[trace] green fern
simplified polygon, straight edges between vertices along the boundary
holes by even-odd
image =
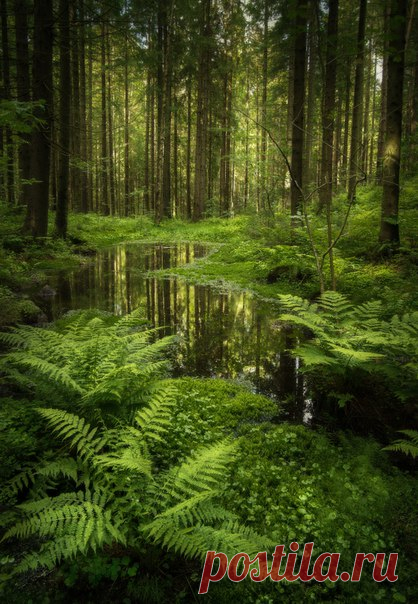
[[[13,350],[0,359],[0,368],[5,380],[39,400],[55,400],[63,408],[75,410],[90,421],[114,423],[117,418],[132,419],[136,411],[155,399],[161,387],[161,378],[167,371],[167,362],[163,357],[173,338],[167,337],[154,341],[156,330],[144,330],[143,320],[136,313],[119,319],[104,314],[96,315],[90,311],[74,314],[60,323],[60,328],[42,329],[25,326],[19,326],[6,333],[0,334],[0,340]]]
[[[418,313],[407,314],[402,317],[395,316],[388,320],[383,319],[383,307],[379,301],[370,301],[358,306],[352,305],[344,295],[336,292],[324,292],[314,305],[295,296],[283,295],[279,296],[284,312],[280,315],[281,320],[302,329],[308,335],[304,342],[294,349],[291,353],[302,358],[305,371],[314,374],[324,368],[329,376],[343,376],[348,383],[353,377],[353,372],[360,370],[366,373],[378,375],[387,382],[389,389],[401,400],[414,400],[418,394]]]
[[[410,455],[414,458],[418,458],[418,430],[402,430],[400,432],[409,438],[407,439],[399,439],[395,441],[390,445],[384,448],[386,450],[395,451],[403,453],[406,455]]]
[[[209,547],[215,546],[223,551],[233,552],[238,547],[246,547],[245,551],[257,551],[267,543],[273,548],[273,543],[240,525],[234,514],[219,505],[219,496],[228,464],[233,458],[237,444],[227,440],[202,449],[178,465],[164,470],[154,469],[147,443],[155,438],[162,439],[173,402],[168,393],[167,400],[161,399],[136,414],[135,424],[116,429],[93,427],[83,418],[59,409],[38,409],[52,430],[68,445],[69,454],[41,462],[18,481],[20,486],[34,483],[29,500],[16,507],[17,520],[6,532],[3,539],[39,539],[39,549],[24,556],[13,572],[21,572],[41,566],[51,569],[63,560],[100,549],[112,543],[135,548],[148,540],[189,557],[202,557]],[[58,479],[62,479],[60,492],[56,495]],[[50,486],[44,479],[55,479]],[[35,488],[40,480],[41,488]]]

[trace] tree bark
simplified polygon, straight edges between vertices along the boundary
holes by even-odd
[[[195,171],[194,188],[193,211],[193,220],[198,220],[202,218],[204,212],[206,199],[207,175],[206,165],[207,161],[207,131],[208,109],[209,67],[209,54],[210,22],[211,0],[203,0],[200,21],[200,42],[198,76],[196,125],[195,150]]]
[[[37,109],[37,116],[43,121],[33,132],[31,142],[31,153],[30,176],[37,181],[31,185],[30,198],[30,203],[27,207],[27,211],[24,229],[35,237],[46,237],[48,232],[49,181],[50,167],[50,141],[52,117],[51,107],[52,103],[52,89],[53,85],[52,76],[53,26],[53,5],[52,0],[35,0],[34,5],[33,71],[32,75],[33,89],[32,97],[34,101],[44,101],[43,109]]]
[[[297,224],[296,216],[301,213],[302,205],[301,194],[299,188],[303,189],[303,165],[304,131],[305,89],[306,59],[306,41],[307,37],[306,33],[307,21],[307,0],[297,0],[296,14],[297,14],[295,22],[296,29],[294,43],[294,59],[293,92],[292,131],[292,142],[291,165],[292,174],[291,189],[291,212],[293,225]]]
[[[388,64],[387,102],[386,107],[386,128],[383,161],[383,190],[381,222],[379,240],[393,246],[399,246],[399,235],[398,213],[399,201],[399,181],[401,150],[402,126],[403,89],[404,81],[404,63],[407,14],[407,0],[392,0],[388,36],[389,41]]]
[[[16,72],[17,100],[21,102],[28,102],[31,100],[30,89],[30,72],[29,53],[28,30],[28,5],[27,0],[15,0],[14,5],[14,10],[16,30]],[[19,203],[23,205],[27,205],[29,201],[28,194],[31,188],[24,182],[29,179],[30,171],[30,134],[22,133],[18,151],[18,159],[20,178],[20,191],[18,199]]]
[[[101,207],[103,215],[109,215],[110,212],[108,186],[108,153],[107,120],[107,97],[106,74],[106,40],[107,30],[103,14],[101,25],[101,191],[100,189],[101,197]]]
[[[388,42],[385,36],[384,40],[382,72],[381,91],[381,117],[379,127],[377,150],[376,179],[377,184],[382,184],[382,170],[383,166],[384,144],[386,128],[386,117],[388,74]],[[384,31],[387,32],[389,27],[389,23],[390,9],[389,0],[385,0],[384,17]]]
[[[2,42],[1,46],[2,50],[3,76],[3,98],[7,101],[11,100],[10,62],[9,49],[9,42],[8,31],[9,33],[7,0],[0,0],[1,27],[2,35]],[[6,199],[9,204],[14,205],[15,199],[14,157],[13,142],[11,128],[6,126],[5,131],[5,147],[4,147],[6,175]]]
[[[334,129],[337,64],[338,22],[339,0],[329,0],[329,9],[327,31],[327,39],[326,62],[322,120],[322,148],[319,197],[319,210],[330,207],[332,202],[333,184],[333,145]]]
[[[70,133],[71,77],[70,79],[71,68],[70,37],[70,4],[69,0],[60,0],[59,7],[59,45],[60,75],[59,122],[60,126],[59,139],[59,170],[57,203],[55,221],[56,234],[65,240],[67,234],[68,208],[69,178]]]
[[[350,173],[348,187],[348,197],[350,200],[354,198],[356,193],[357,180],[360,169],[359,168],[361,144],[362,140],[361,132],[361,128],[363,109],[363,96],[364,64],[365,31],[367,8],[367,0],[360,0],[356,60],[356,64],[353,105],[350,156]]]

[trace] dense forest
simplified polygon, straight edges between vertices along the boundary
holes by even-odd
[[[211,602],[417,602],[418,546],[418,304],[418,8],[415,0],[91,0],[0,0],[1,42],[0,77],[0,473],[0,598],[12,603],[107,602],[194,602],[201,597]],[[315,553],[310,567],[305,555],[313,542]],[[364,552],[363,572],[357,568],[357,553]],[[206,571],[207,593],[201,596]]]

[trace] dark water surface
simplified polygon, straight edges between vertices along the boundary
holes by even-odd
[[[162,327],[161,334],[177,334],[179,338],[174,364],[175,374],[234,379],[251,385],[252,389],[286,403],[284,407],[286,416],[297,421],[310,422],[311,411],[303,376],[298,371],[298,359],[293,358],[287,350],[295,345],[295,334],[278,323],[279,308],[273,304],[261,301],[246,292],[229,291],[205,285],[192,285],[177,277],[163,278],[147,275],[148,271],[177,267],[207,255],[208,248],[199,244],[184,243],[173,245],[147,244],[124,244],[99,252],[87,266],[70,271],[50,271],[49,286],[55,291],[55,295],[37,297],[36,301],[51,321],[70,310],[96,308],[120,315],[140,308],[144,316],[152,326]]]

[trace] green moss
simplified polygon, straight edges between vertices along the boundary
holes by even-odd
[[[29,299],[20,297],[14,293],[8,288],[4,286],[0,286],[0,326],[3,326],[20,323],[37,323],[42,313],[41,309],[33,302]]]

